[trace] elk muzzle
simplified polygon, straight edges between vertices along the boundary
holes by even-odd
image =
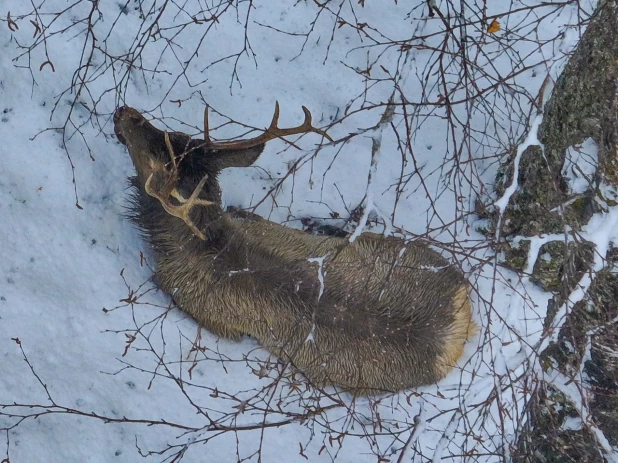
[[[141,184],[144,185],[147,178],[152,174],[153,170],[161,170],[170,160],[167,148],[165,144],[165,136],[164,132],[156,128],[151,124],[136,110],[128,106],[124,106],[117,109],[113,116],[114,124],[114,130],[118,140],[127,147]]]

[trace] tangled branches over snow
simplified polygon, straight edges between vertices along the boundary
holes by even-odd
[[[616,210],[596,213],[582,233],[533,236],[519,274],[504,264],[505,241],[500,222],[518,185],[516,177],[499,200],[493,186],[500,165],[538,142],[534,136],[548,94],[596,6],[573,0],[506,5],[478,0],[470,2],[324,1],[218,1],[124,0],[120,2],[43,0],[37,4],[8,0],[1,7],[3,89],[14,83],[0,131],[15,147],[3,168],[17,177],[27,166],[45,188],[22,191],[0,178],[0,188],[10,202],[6,217],[16,225],[35,215],[35,232],[9,234],[7,262],[22,262],[18,249],[33,249],[49,259],[44,275],[22,269],[16,285],[0,286],[0,294],[12,303],[4,330],[8,357],[2,373],[29,384],[22,390],[8,380],[0,389],[0,427],[6,435],[6,461],[17,461],[38,432],[35,420],[57,430],[73,419],[84,434],[103,423],[121,430],[107,444],[132,462],[136,452],[152,461],[200,461],[206,450],[222,461],[272,461],[284,454],[286,461],[504,461],[516,453],[541,382],[551,384],[578,403],[580,426],[592,431],[607,456],[613,447],[589,416],[585,375],[548,375],[543,352],[556,338],[575,302],[587,298],[596,273],[608,270],[607,257],[616,238]],[[114,109],[124,103],[136,106],[162,126],[200,136],[200,115],[207,102],[213,114],[212,133],[219,138],[243,137],[263,127],[276,99],[282,103],[282,117],[293,117],[293,109],[306,104],[336,142],[314,147],[301,137],[290,144],[275,140],[256,168],[222,174],[225,202],[299,229],[316,221],[345,229],[353,239],[366,230],[428,241],[469,275],[479,334],[468,346],[459,367],[438,385],[372,398],[352,397],[333,388],[317,388],[247,338],[240,345],[217,339],[184,317],[152,281],[147,252],[130,227],[121,223],[125,178],[130,172],[129,160],[115,141],[110,124]],[[543,256],[540,247],[550,241],[577,242],[579,238],[594,242],[593,266],[547,320],[551,295],[532,284],[530,276]],[[56,317],[58,335],[45,335],[50,312]],[[67,288],[58,299],[45,290],[45,285]],[[37,329],[33,330],[17,316],[25,312]],[[75,247],[61,248],[68,235]],[[72,456],[89,451],[78,444]],[[498,227],[489,216],[499,209]],[[100,461],[113,459],[103,452]]]

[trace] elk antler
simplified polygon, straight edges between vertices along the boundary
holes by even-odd
[[[250,148],[267,142],[271,140],[289,135],[299,134],[309,132],[313,132],[323,136],[333,143],[333,139],[324,131],[312,126],[312,116],[310,111],[305,106],[301,106],[305,116],[304,122],[300,125],[292,128],[278,128],[279,110],[279,104],[276,102],[274,114],[270,126],[260,135],[256,137],[244,140],[220,142],[213,142],[210,138],[209,133],[208,112],[209,108],[207,105],[204,112],[204,136],[207,149],[219,149],[236,150]]]
[[[155,198],[161,203],[166,212],[175,217],[182,219],[196,236],[202,240],[206,239],[205,235],[198,229],[190,218],[190,212],[193,207],[197,205],[202,205],[207,206],[214,205],[217,203],[197,198],[202,190],[209,175],[205,175],[200,181],[189,198],[185,199],[176,188],[178,180],[178,169],[175,155],[167,132],[164,132],[165,140],[172,162],[172,168],[170,172],[163,167],[157,170],[163,170],[165,180],[163,186],[159,191],[155,191],[151,185],[155,172],[151,173],[145,183],[145,189],[146,193]],[[177,206],[170,203],[170,196],[176,199],[181,204]]]

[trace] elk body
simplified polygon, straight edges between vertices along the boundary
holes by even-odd
[[[223,211],[217,176],[223,168],[250,166],[259,156],[268,140],[286,135],[311,131],[326,135],[311,126],[311,115],[305,107],[305,124],[293,129],[277,128],[278,105],[272,124],[261,136],[248,140],[213,142],[208,135],[207,110],[205,117],[205,140],[194,139],[183,133],[165,132],[154,127],[135,109],[121,106],[114,115],[115,131],[119,140],[126,145],[136,169],[131,215],[152,247],[156,260],[156,281],[160,288],[173,295],[176,304],[214,334],[238,340],[244,333],[255,337],[266,349],[292,364],[316,385],[335,384],[358,394],[373,394],[437,382],[452,369],[462,354],[464,344],[474,331],[466,283],[461,273],[444,258],[424,244],[364,233],[352,243],[345,237],[312,235],[248,214],[233,214]]]

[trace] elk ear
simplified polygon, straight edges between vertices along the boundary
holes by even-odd
[[[264,149],[265,143],[260,144],[249,148],[233,150],[219,150],[210,154],[210,158],[216,163],[218,170],[221,170],[230,167],[247,167],[252,165],[258,158]]]

